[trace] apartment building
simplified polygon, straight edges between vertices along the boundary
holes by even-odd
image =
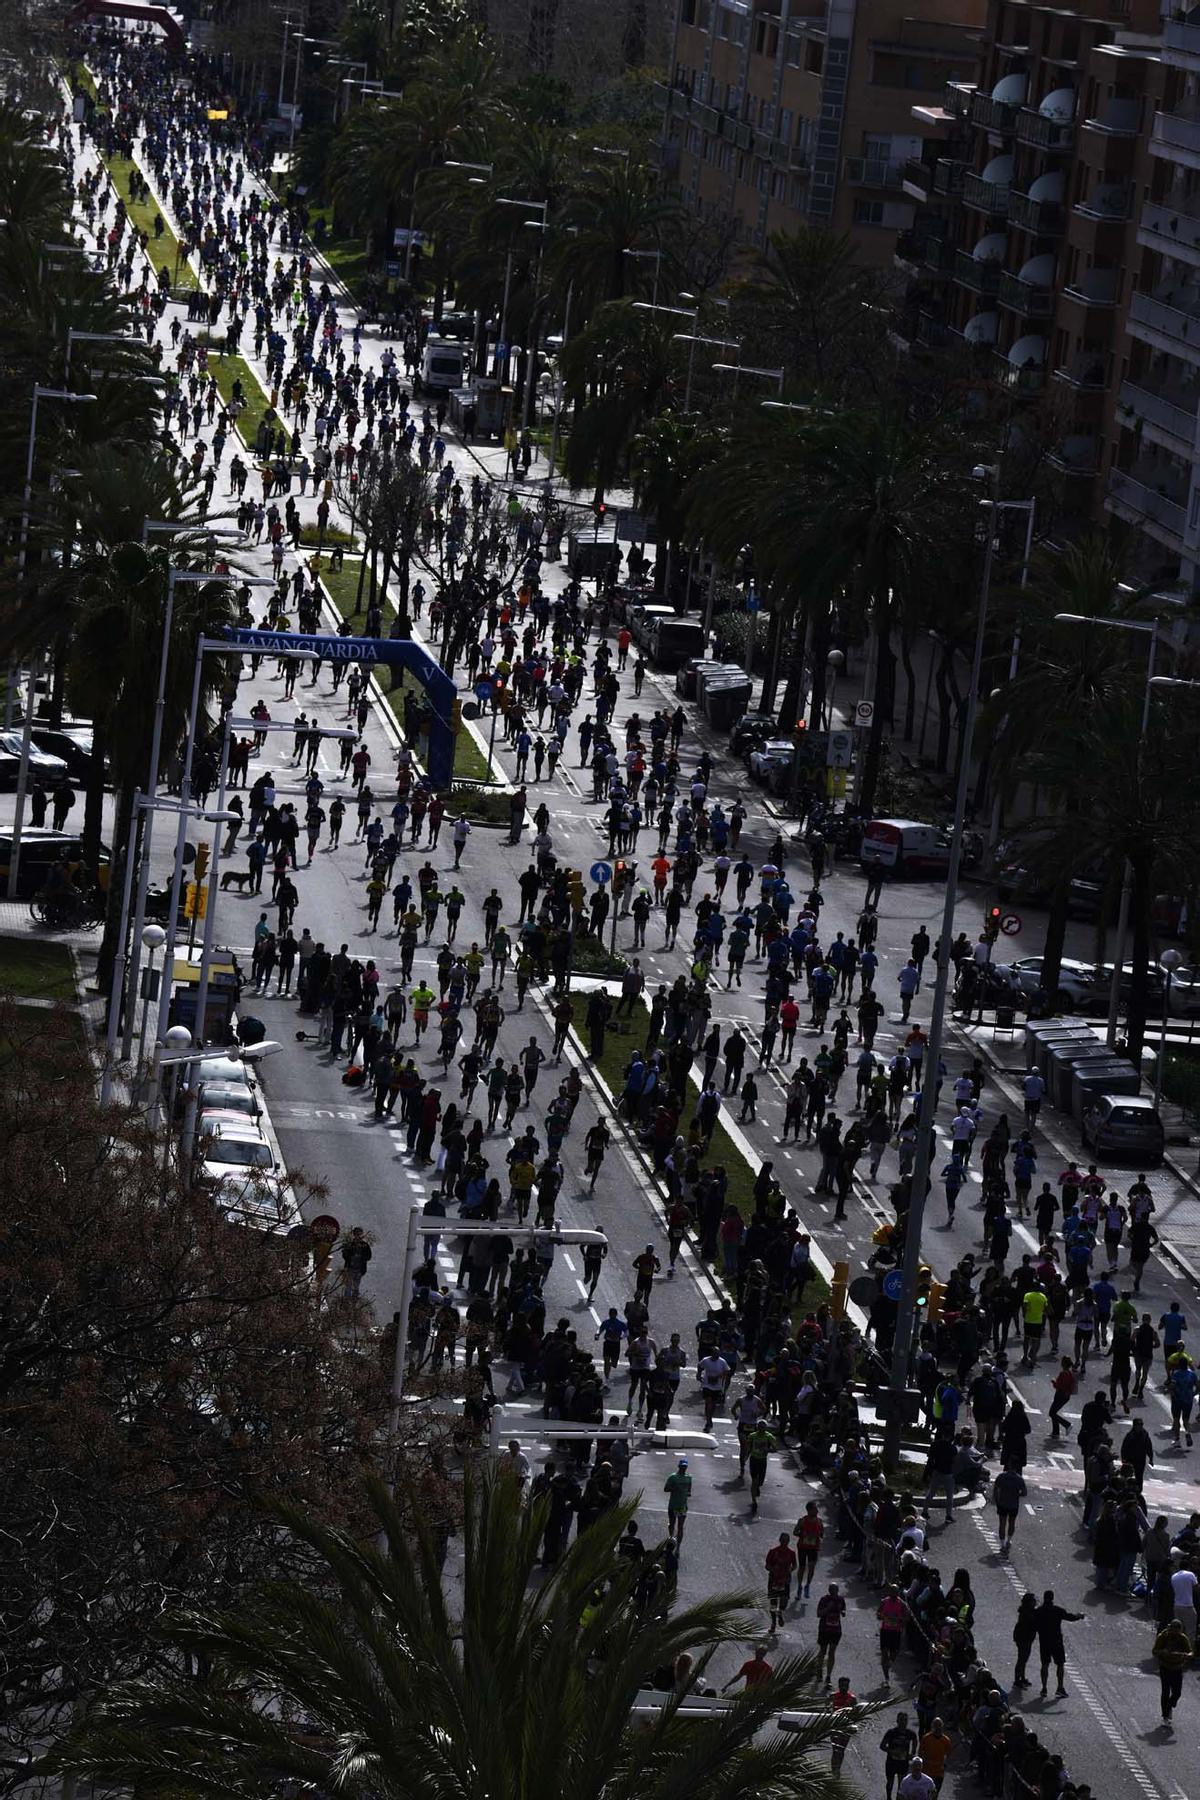
[[[982,33],[984,0],[918,0],[920,12],[912,15],[894,0],[677,0],[669,82],[664,85],[664,166],[692,211],[709,220],[730,222],[740,244],[760,248],[773,232],[793,230],[805,220],[852,235],[865,261],[880,267],[891,263],[897,235],[911,227],[916,207],[902,186],[905,163],[921,153],[921,137],[911,115],[915,99],[936,100],[949,80],[973,75]]]
[[[1200,9],[1162,22],[1159,49],[1162,73],[1160,100],[1146,131],[1146,178],[1139,187],[1134,225],[1134,285],[1124,322],[1125,336],[1115,397],[1114,452],[1106,483],[1105,503],[1110,514],[1135,528],[1139,541],[1138,573],[1149,578],[1174,576],[1188,595],[1200,591],[1200,116]]]

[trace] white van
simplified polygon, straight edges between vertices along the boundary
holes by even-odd
[[[942,828],[926,823],[900,819],[873,819],[864,827],[860,850],[860,862],[864,868],[882,868],[899,875],[943,875],[949,867],[950,834]],[[965,832],[963,842],[962,867],[972,867],[980,860],[982,845],[978,832]]]
[[[466,378],[468,359],[468,346],[456,340],[431,335],[425,342],[422,361],[421,378],[422,390],[430,392],[448,392],[463,386]]]

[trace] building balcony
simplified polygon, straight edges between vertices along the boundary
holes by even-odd
[[[1105,102],[1097,115],[1086,118],[1083,122],[1083,129],[1106,136],[1124,138],[1135,138],[1138,133],[1138,104],[1136,100],[1116,97]]]
[[[943,108],[946,113],[957,119],[964,119],[968,117],[975,89],[974,84],[966,83],[956,80],[950,80],[946,85],[943,98]]]
[[[977,260],[967,250],[956,251],[953,274],[956,284],[977,295],[992,297],[998,293],[1002,271],[1002,264],[994,260]]]
[[[1035,108],[1021,108],[1017,119],[1016,134],[1019,142],[1048,153],[1065,153],[1071,151],[1075,136],[1075,123],[1073,119],[1065,120],[1043,114]]]
[[[889,190],[898,190],[903,186],[904,164],[880,159],[848,156],[845,160],[845,178],[850,186]]]
[[[1144,440],[1158,444],[1175,454],[1188,459],[1192,456],[1195,439],[1200,390],[1193,394],[1191,406],[1180,404],[1177,398],[1170,398],[1136,381],[1126,380],[1121,384],[1116,405],[1116,418],[1127,428],[1140,431]],[[1176,388],[1173,393],[1180,395],[1184,390]]]
[[[997,378],[1001,385],[1016,393],[1030,395],[1038,393],[1044,388],[1046,377],[1045,367],[1035,364],[1028,364],[1018,367],[1010,364],[1006,352],[996,352]]]
[[[1183,110],[1168,112],[1155,112],[1149,148],[1152,154],[1186,167],[1200,168],[1200,109],[1188,104]]]
[[[1053,311],[1054,297],[1052,288],[1021,280],[1016,274],[1006,271],[1001,276],[998,289],[998,298],[1000,304],[1026,318],[1043,319],[1049,317]]]
[[[1009,135],[1016,129],[1019,106],[993,99],[991,95],[976,91],[970,97],[969,118],[971,125],[994,134]]]
[[[1164,64],[1194,72],[1200,72],[1200,22],[1194,22],[1190,19],[1164,19],[1162,30],[1161,58]]]
[[[1145,247],[1165,252],[1177,259],[1194,267],[1200,267],[1200,213],[1193,214],[1167,203],[1146,202],[1142,209],[1137,230],[1137,242]],[[1200,208],[1200,197],[1188,203]]]
[[[1092,479],[1097,473],[1099,459],[1097,439],[1089,434],[1076,434],[1064,438],[1048,452],[1048,460],[1061,474],[1078,479]]]
[[[944,321],[930,313],[924,311],[919,314],[916,332],[916,340],[919,346],[929,349],[944,349],[950,341],[949,329]]]
[[[1040,201],[1031,199],[1027,194],[1010,192],[1007,215],[1010,223],[1023,230],[1037,236],[1050,236],[1060,234],[1063,224],[1063,208],[1060,202],[1045,200]]]
[[[928,203],[933,187],[933,166],[919,157],[907,159],[902,165],[902,188],[906,194],[922,203]]]
[[[1200,369],[1200,296],[1181,290],[1172,290],[1169,297],[1160,298],[1140,292],[1131,294],[1126,324],[1128,334],[1153,348],[1179,358]]]
[[[1053,380],[1078,393],[1085,394],[1104,393],[1108,385],[1104,357],[1084,352],[1070,363],[1056,367],[1053,371]]]
[[[1072,210],[1075,217],[1099,223],[1114,223],[1126,221],[1131,215],[1134,193],[1133,185],[1126,183],[1113,184],[1100,184],[1084,199],[1077,202]]]
[[[929,237],[924,244],[921,260],[925,270],[936,275],[947,275],[953,272],[957,253],[954,247],[947,239],[936,237]]]
[[[1151,486],[1124,470],[1112,469],[1109,474],[1105,503],[1108,510],[1145,531],[1158,542],[1175,552],[1182,552],[1186,523],[1186,510],[1184,505],[1157,486]]]
[[[934,163],[932,192],[934,198],[956,198],[962,195],[966,179],[971,169],[965,161],[951,158],[940,158]]]
[[[1111,309],[1116,305],[1118,276],[1116,270],[1092,269],[1084,274],[1079,281],[1063,286],[1063,297],[1089,309]]]
[[[991,217],[1004,217],[1007,213],[1010,189],[1007,182],[988,181],[975,174],[967,174],[963,180],[962,196],[964,204]]]

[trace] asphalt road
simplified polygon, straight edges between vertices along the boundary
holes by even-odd
[[[1179,1800],[1194,1786],[1197,1711],[1191,1677],[1173,1744],[1157,1731],[1157,1683],[1147,1660],[1151,1631],[1138,1604],[1092,1592],[1086,1542],[1077,1533],[1080,1475],[1071,1445],[1049,1450],[1045,1430],[1046,1376],[1018,1381],[1035,1419],[1029,1499],[1011,1556],[1001,1558],[982,1501],[933,1531],[933,1558],[947,1575],[961,1563],[969,1568],[977,1597],[976,1640],[1002,1678],[1011,1673],[1011,1625],[1019,1591],[1054,1586],[1067,1605],[1087,1613],[1087,1623],[1070,1628],[1069,1699],[1017,1702],[1079,1778],[1108,1800],[1137,1794]],[[284,1049],[263,1066],[263,1087],[286,1160],[329,1190],[321,1208],[371,1233],[375,1255],[363,1290],[382,1319],[398,1305],[404,1227],[410,1208],[427,1198],[430,1177],[407,1156],[392,1124],[375,1125],[366,1099],[341,1085],[341,1067],[296,1031],[314,1029],[289,1000],[271,996],[246,1000]],[[717,1420],[715,1448],[689,1451],[695,1486],[679,1586],[684,1599],[728,1588],[764,1594],[762,1559],[778,1531],[792,1526],[813,1490],[784,1458],[773,1467],[759,1512],[751,1518],[748,1491],[737,1481],[736,1442],[729,1420]],[[640,1160],[618,1138],[593,1197],[583,1191],[582,1135],[606,1103],[589,1078],[563,1158],[568,1173],[559,1215],[564,1225],[603,1225],[612,1249],[592,1305],[581,1292],[577,1254],[560,1248],[549,1281],[549,1317],[567,1316],[586,1339],[608,1306],[628,1299],[630,1258],[648,1241],[663,1242],[661,1212]],[[879,1189],[858,1182],[844,1228],[813,1190],[814,1154],[779,1143],[783,1084],[774,1072],[760,1082],[759,1121],[743,1129],[755,1153],[773,1157],[787,1193],[825,1254],[865,1266],[871,1230],[885,1211],[890,1152]],[[386,991],[397,957],[394,937],[366,932],[363,855],[347,841],[299,871],[297,928],[379,962]],[[528,859],[496,832],[474,830],[459,875],[467,900],[458,942],[482,941],[481,895],[495,883],[516,919],[516,875]],[[576,751],[570,741],[557,778],[546,786],[560,859],[585,870],[607,846],[599,815],[575,777]],[[889,885],[882,907],[880,993],[889,1001],[912,934],[922,924],[936,937],[943,898],[937,883]],[[675,1280],[659,1279],[652,1299],[652,1330],[659,1336],[678,1329],[689,1348],[708,1299],[708,1279],[689,1256]],[[863,1698],[880,1694],[873,1625],[874,1595],[850,1580],[851,1610],[840,1667]],[[968,1249],[980,1249],[978,1219],[966,1192],[948,1230],[935,1186],[925,1244],[927,1258],[941,1274]],[[743,796],[751,811],[743,842],[761,858],[779,826],[729,759],[719,764],[712,788],[723,797]],[[674,1460],[665,1450],[646,1450],[635,1459],[630,1483],[642,1490],[648,1540],[666,1513],[661,1484]],[[1166,1455],[1149,1492],[1175,1518],[1200,1502],[1191,1461]],[[836,867],[826,876],[823,928],[852,930],[863,892],[858,871]],[[314,695],[301,685],[290,707],[272,665],[264,662],[256,680],[243,679],[238,710],[263,697],[277,720],[309,708]],[[742,990],[714,992],[714,1017],[756,1028],[761,1015],[761,971],[749,960]],[[217,897],[218,940],[248,950],[260,904],[226,891]],[[532,1033],[549,1052],[550,1033],[540,997],[516,1014],[514,996],[498,1049],[508,1057]],[[682,952],[665,950],[661,925],[652,921],[643,962],[650,981],[668,983],[687,965]],[[853,1743],[846,1768],[869,1789],[881,1779],[874,1725]],[[376,712],[366,726],[377,795],[392,757],[391,731]],[[813,1620],[801,1605],[780,1634],[781,1650],[814,1642]],[[1147,1306],[1154,1314],[1181,1285],[1155,1264],[1146,1286]],[[694,1384],[684,1377],[675,1423],[694,1431],[702,1419]],[[638,712],[676,703],[670,679],[648,676]],[[892,1006],[876,1041],[886,1056],[899,1040],[898,1007]],[[292,740],[282,735],[251,768],[283,767]],[[539,1448],[537,1417],[514,1410],[504,1420]],[[973,930],[983,902],[973,887],[961,895],[960,923]],[[321,723],[339,723],[325,673],[315,694]],[[850,1577],[829,1540],[817,1581]],[[1015,1117],[1014,1097],[988,1089],[984,1104]],[[479,466],[480,456],[454,445],[451,459],[466,471]],[[615,717],[619,728],[634,705],[627,677]],[[1053,1177],[1061,1166],[1059,1148],[1047,1142],[1043,1172]],[[446,831],[434,867],[447,875],[452,861]],[[965,1042],[946,1052],[951,1074],[968,1058]],[[362,360],[376,361],[383,345],[367,332]],[[1021,949],[1036,949],[1036,920],[1028,915]],[[499,1167],[508,1141],[493,1135],[487,1147]],[[1156,1395],[1147,1412],[1157,1432],[1165,1416]],[[436,943],[417,956],[415,975],[432,964]],[[458,1259],[447,1244],[441,1266],[452,1278]],[[340,786],[335,770],[323,766],[328,796]],[[914,1019],[927,1019],[928,991],[914,1005]],[[812,1052],[817,1040],[801,1029],[799,1049]],[[415,869],[425,850],[404,854],[404,866]],[[708,736],[685,735],[685,755]],[[630,948],[631,925],[624,925],[617,946]],[[946,1792],[966,1786],[952,1768]],[[807,861],[798,851],[795,865],[806,885]],[[536,1098],[553,1091],[544,1071]],[[251,552],[247,566],[263,567],[267,558]],[[1081,926],[1071,940],[1086,953]],[[621,1411],[624,1382],[612,1397]]]

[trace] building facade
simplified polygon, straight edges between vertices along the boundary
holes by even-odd
[[[924,146],[904,172],[904,193],[918,203],[916,219],[897,244],[896,263],[908,281],[904,334],[918,351],[969,350],[991,379],[1039,418],[1050,460],[1062,478],[1064,524],[1112,521],[1128,542],[1135,577],[1194,592],[1200,579],[1200,18],[1160,19],[1158,0],[1096,0],[1069,10],[1017,0],[991,0],[979,80],[948,83],[940,104],[913,108]]]
[[[903,187],[904,165],[921,152],[921,137],[911,115],[915,99],[935,100],[950,79],[969,79],[975,67],[983,22],[983,0],[923,0],[917,17],[890,0],[677,0],[669,79],[664,85],[664,166],[691,210],[709,220],[730,223],[739,244],[759,249],[773,232],[793,230],[807,220],[851,235],[865,261],[878,267],[890,264],[898,234],[911,228],[916,206]]]

